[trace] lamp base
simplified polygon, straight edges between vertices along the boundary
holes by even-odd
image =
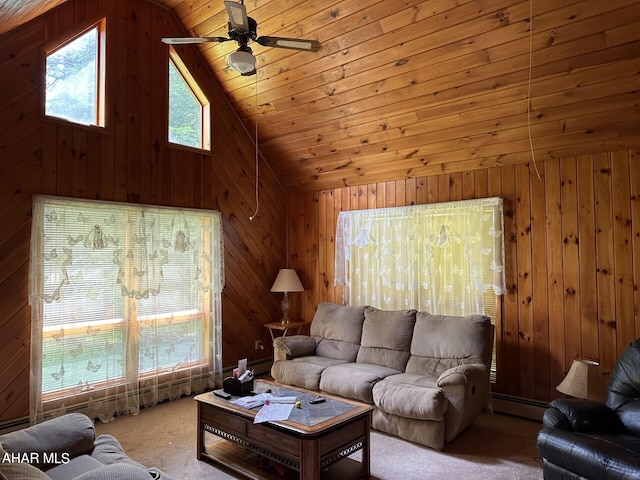
[[[283,315],[281,322],[282,325],[287,325],[290,321],[288,315],[288,314],[290,307],[290,303],[287,292],[284,292],[284,294],[283,298],[281,302],[281,307]]]

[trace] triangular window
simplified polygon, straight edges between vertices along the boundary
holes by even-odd
[[[104,92],[105,88],[104,73],[104,60],[106,19],[102,20],[68,41],[58,45],[47,52],[45,70],[45,115],[59,118],[84,125],[105,126],[104,103]]]
[[[180,145],[206,150],[210,150],[210,134],[209,101],[173,49],[171,49],[169,63],[169,104],[168,141]]]

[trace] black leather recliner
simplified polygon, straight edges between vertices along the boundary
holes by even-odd
[[[577,399],[556,399],[551,402],[543,417],[543,427],[537,437],[537,448],[543,458],[543,474],[545,480],[608,480],[612,479],[633,480],[640,480],[640,339],[636,339],[623,351],[612,373],[606,396],[605,404]]]

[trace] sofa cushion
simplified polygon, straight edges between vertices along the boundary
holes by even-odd
[[[490,318],[480,315],[470,315],[462,317],[455,316],[435,315],[425,312],[417,312],[416,321],[411,344],[411,356],[405,369],[409,373],[439,375],[448,369],[459,365],[476,363],[489,364],[491,359],[492,340]]]
[[[348,361],[355,361],[358,351],[362,334],[362,327],[364,320],[364,306],[345,306],[324,302],[319,304],[310,327],[310,335],[317,340],[316,355]]]
[[[371,404],[373,400],[372,390],[374,385],[383,378],[400,373],[399,371],[386,367],[378,365],[363,363],[344,363],[339,365],[328,367],[322,373],[320,381],[320,389],[324,392],[338,395]]]
[[[413,374],[405,372],[385,377],[380,383],[391,383],[417,386],[423,388],[431,388],[438,389],[438,377],[427,374]]]
[[[46,471],[51,480],[65,480],[74,479],[80,475],[95,469],[103,468],[103,464],[89,455],[85,454],[74,458],[69,462],[58,465]]]
[[[91,456],[103,464],[107,465],[124,463],[133,466],[144,469],[147,469],[143,465],[127,456],[124,451],[121,445],[116,438],[108,434],[102,434],[96,438],[94,448]]]
[[[449,404],[441,389],[434,386],[434,378],[410,374],[401,374],[384,378],[373,387],[373,402],[376,407],[387,413],[413,419],[439,421],[443,420]]]
[[[95,428],[92,420],[84,414],[78,413],[70,413],[46,421],[36,425],[0,436],[0,441],[7,452],[30,452],[38,455],[39,461],[32,464],[43,470],[55,466],[55,463],[47,462],[45,457],[55,453],[65,453],[71,458],[84,453],[90,452],[93,447],[95,436]]]
[[[323,371],[328,367],[339,364],[346,363],[346,361],[327,357],[313,356],[295,358],[290,360],[283,360],[274,362],[271,369],[271,374],[275,381],[282,384],[292,385],[312,390],[318,390],[320,387],[320,378]]]
[[[373,307],[367,307],[364,312],[365,318],[362,333],[361,346],[357,356],[357,362],[379,365],[403,372],[410,355],[411,340],[415,322],[416,310],[383,311]]]

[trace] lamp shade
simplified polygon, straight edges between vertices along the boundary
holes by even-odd
[[[300,292],[305,291],[298,276],[294,269],[280,269],[275,281],[271,289],[272,292]]]
[[[603,377],[599,374],[598,369],[599,364],[595,362],[587,360],[574,360],[566,376],[563,380],[556,388],[559,392],[573,397],[601,402],[605,399],[606,386]]]
[[[239,50],[229,55],[228,60],[228,65],[238,71],[239,73],[244,74],[251,72],[255,70],[256,61],[255,58],[250,51],[239,49]]]

